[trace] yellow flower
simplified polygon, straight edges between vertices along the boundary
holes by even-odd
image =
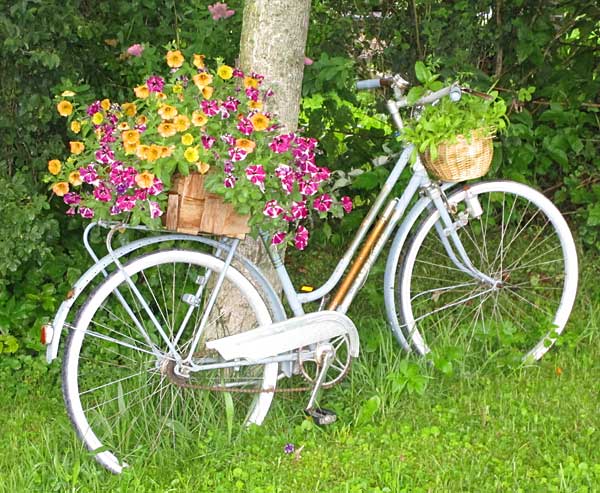
[[[99,112],[96,112],[92,117],[92,123],[96,124],[94,125],[99,125],[103,122],[104,118],[103,114]]]
[[[199,153],[197,148],[195,147],[188,147],[184,153],[184,157],[188,162],[193,163],[199,160]]]
[[[146,154],[146,159],[151,162],[155,161],[161,157],[161,146],[156,145],[152,144],[149,148]]]
[[[61,116],[66,117],[72,114],[73,110],[73,106],[69,101],[63,100],[58,103],[56,107],[58,112]]]
[[[138,144],[136,143],[130,143],[124,142],[123,147],[127,155],[134,154],[136,153],[138,146]]]
[[[178,83],[173,86],[172,91],[175,94],[179,94],[183,92],[183,86],[180,84]]]
[[[182,135],[181,140],[182,144],[187,146],[191,145],[194,141],[194,138],[192,134],[189,133]]]
[[[137,109],[135,103],[125,103],[121,106],[123,111],[127,116],[132,117],[136,115]]]
[[[81,142],[77,141],[71,141],[69,142],[70,148],[70,152],[77,155],[82,153],[85,149],[85,145]]]
[[[136,174],[135,181],[139,188],[148,188],[152,186],[154,181],[154,176],[153,174],[146,171]]]
[[[198,68],[204,68],[205,66],[204,59],[205,61],[205,55],[194,54],[193,57],[193,65]]]
[[[165,93],[161,92],[156,92],[152,94],[154,94],[156,98],[162,100],[167,99],[167,95]]]
[[[136,120],[136,124],[139,125],[146,125],[147,121],[147,117],[144,115],[140,115]]]
[[[177,132],[175,125],[171,123],[163,122],[157,128],[158,133],[163,137],[169,137],[174,136]]]
[[[202,94],[205,99],[210,99],[214,91],[214,88],[211,86],[206,86],[201,89]]]
[[[193,81],[198,88],[201,89],[211,84],[213,80],[213,79],[212,75],[206,72],[202,72],[198,74],[196,74],[192,77]]]
[[[264,114],[258,113],[254,115],[250,118],[250,119],[256,131],[260,131],[264,130],[269,126],[270,120]]]
[[[223,65],[217,68],[217,75],[223,79],[226,80],[231,79],[233,75],[233,68],[227,65]]]
[[[252,153],[256,146],[256,143],[253,141],[245,138],[240,138],[235,141],[235,147],[245,150],[248,153]]]
[[[248,104],[249,108],[253,109],[260,110],[263,108],[263,103],[260,101],[256,101],[250,100]]]
[[[143,84],[145,85],[141,85],[134,88],[134,92],[136,96],[137,97],[143,99],[149,98],[150,92],[147,86],[148,85]]]
[[[138,145],[136,149],[136,156],[140,159],[146,159],[148,154],[149,146],[145,145]]]
[[[190,126],[190,119],[185,115],[179,115],[173,120],[173,125],[174,123],[175,127],[178,132],[183,132],[187,130]]]
[[[245,76],[243,82],[244,87],[246,88],[253,87],[253,88],[257,88],[259,84],[259,80],[251,77],[249,76]]]
[[[100,104],[103,110],[107,111],[110,109],[111,103],[109,99],[103,99]]]
[[[140,140],[140,135],[138,131],[136,130],[127,130],[122,133],[122,138],[125,144],[138,144]]]
[[[164,104],[159,108],[158,113],[164,121],[165,120],[170,120],[174,118],[178,114],[178,110],[174,107],[170,105]]]
[[[125,131],[130,129],[129,124],[126,122],[120,122],[117,127],[119,131]]]
[[[54,194],[60,197],[64,196],[69,190],[69,184],[66,182],[59,182],[55,184],[54,184],[51,190],[55,193]]]
[[[70,127],[71,131],[76,134],[80,132],[81,128],[81,123],[78,121],[75,120],[71,122]]]
[[[184,58],[180,50],[176,50],[174,51],[168,51],[166,57],[167,65],[172,68],[178,68],[182,66],[185,59]]]
[[[201,126],[205,125],[208,121],[208,118],[206,114],[200,111],[194,111],[192,115],[192,122],[194,126]]]
[[[160,146],[161,153],[161,157],[167,157],[171,156],[174,150],[174,146]]]
[[[83,183],[79,171],[74,171],[69,174],[69,182],[74,186],[78,186],[82,184]]]
[[[208,163],[202,162],[197,162],[196,164],[199,173],[204,174],[210,169],[210,165]]]
[[[61,162],[57,159],[53,159],[49,161],[48,162],[48,169],[51,174],[56,175],[59,173],[62,167]]]
[[[66,90],[61,93],[62,98],[63,97],[70,97],[75,96],[76,93],[72,91],[68,90]]]

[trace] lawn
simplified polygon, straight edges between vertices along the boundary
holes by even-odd
[[[22,371],[3,379],[0,403],[0,492],[122,491],[127,492],[421,492],[459,491],[587,492],[600,491],[600,384],[600,357],[598,268],[591,261],[583,272],[577,306],[564,336],[539,364],[516,366],[499,357],[467,365],[456,359],[442,371],[416,359],[406,357],[392,339],[384,321],[383,308],[377,300],[377,275],[369,281],[364,299],[355,306],[353,315],[361,332],[362,353],[344,382],[323,394],[322,404],[337,411],[338,421],[327,428],[318,428],[302,414],[307,394],[278,394],[265,424],[228,437],[220,432],[189,437],[179,453],[151,455],[143,467],[131,468],[116,477],[101,469],[78,442],[66,415],[60,391],[57,361],[43,378],[40,371]],[[292,454],[283,451],[287,444],[295,446]]]

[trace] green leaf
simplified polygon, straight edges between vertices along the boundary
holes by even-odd
[[[426,84],[431,76],[431,74],[427,69],[425,65],[422,61],[417,61],[415,64],[415,73],[417,80],[423,84]]]

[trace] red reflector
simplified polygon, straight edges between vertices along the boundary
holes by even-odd
[[[50,343],[52,339],[53,332],[53,328],[49,325],[46,324],[41,327],[40,338],[40,342],[44,345],[46,345]]]

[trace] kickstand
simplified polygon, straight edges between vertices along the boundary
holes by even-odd
[[[321,362],[321,367],[318,375],[316,379],[305,411],[307,415],[311,416],[316,424],[322,426],[330,424],[336,421],[337,417],[334,411],[322,408],[315,408],[315,405],[318,393],[325,379],[328,370],[335,354],[335,349],[329,344],[325,344],[321,346],[321,353],[319,358]]]

